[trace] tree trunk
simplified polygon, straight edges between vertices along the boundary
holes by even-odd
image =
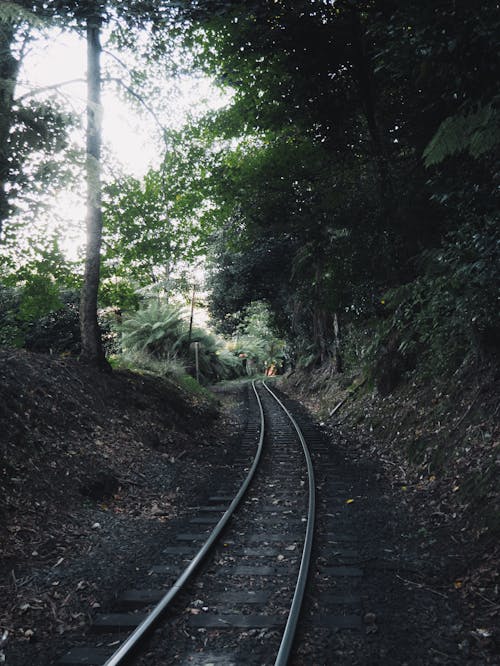
[[[335,311],[334,318],[334,333],[335,355],[335,368],[338,374],[343,372],[343,362],[341,353],[340,348],[340,329],[338,313]]]
[[[87,236],[84,281],[81,294],[80,319],[82,346],[81,358],[84,362],[104,368],[109,368],[104,355],[97,317],[97,301],[100,276],[100,255],[102,235],[101,178],[101,122],[102,118],[101,95],[101,81],[100,58],[101,54],[100,35],[102,19],[99,15],[87,18],[87,112],[86,161],[87,197],[86,232]]]
[[[12,113],[14,98],[14,94],[20,63],[12,54],[12,48],[15,38],[15,27],[10,21],[0,19],[0,237],[1,237],[3,225],[9,216],[10,208],[6,186],[9,180],[11,170],[9,140],[10,132],[13,120]]]
[[[320,365],[323,364],[328,358],[328,352],[326,338],[326,327],[325,325],[326,315],[319,305],[316,305],[313,312],[313,331],[315,346],[318,351]]]

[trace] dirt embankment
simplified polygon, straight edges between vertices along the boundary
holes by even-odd
[[[414,519],[414,529],[421,537],[422,552],[434,556],[442,554],[455,563],[446,579],[438,582],[445,589],[455,588],[461,599],[472,642],[490,644],[493,650],[500,648],[499,620],[500,612],[500,484],[500,440],[499,418],[500,370],[490,367],[466,368],[451,379],[430,383],[416,377],[410,378],[386,396],[381,396],[368,380],[363,384],[362,374],[338,375],[329,367],[310,372],[294,372],[282,381],[289,392],[299,392],[302,400],[335,436],[341,438],[356,460],[376,459],[382,463],[386,474],[396,492],[397,501],[405,504]]]
[[[0,353],[0,618],[0,638],[8,631],[6,646],[0,644],[9,664],[24,643],[40,642],[52,635],[61,635],[87,623],[106,595],[111,595],[120,583],[117,578],[132,575],[155,547],[164,532],[165,523],[183,511],[187,493],[211,474],[230,444],[213,431],[219,417],[214,403],[185,393],[179,387],[156,378],[125,372],[102,374],[71,360],[3,349]]]

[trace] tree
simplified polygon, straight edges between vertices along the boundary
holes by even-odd
[[[14,91],[21,60],[16,58],[12,52],[12,46],[15,40],[16,30],[16,25],[13,15],[8,15],[5,7],[0,14],[0,107],[1,111],[0,116],[0,235],[4,221],[9,216],[10,208],[6,187],[11,171],[9,163],[9,136],[13,121]],[[7,7],[11,12],[13,7]]]
[[[43,18],[43,2],[31,2],[20,0],[16,2],[4,2],[0,7],[0,241],[4,243],[9,231],[5,224],[6,220],[15,209],[16,200],[26,200],[30,194],[39,199],[39,192],[66,180],[69,169],[63,168],[61,157],[68,151],[67,130],[75,120],[53,100],[41,102],[36,102],[36,91],[29,91],[20,96],[16,94],[18,75],[27,49],[35,34],[43,34],[47,24]]]
[[[104,241],[103,258],[103,290],[110,294],[113,283],[125,287],[126,283],[140,289],[154,284],[168,292],[172,283],[179,285],[178,275],[183,272],[185,265],[196,261],[206,248],[209,212],[205,208],[207,196],[197,170],[202,164],[195,161],[192,149],[186,154],[180,149],[186,144],[173,137],[170,150],[159,170],[151,169],[142,179],[123,177],[106,186],[103,193],[103,237]],[[124,295],[130,290],[124,289]]]
[[[222,325],[235,325],[231,314],[256,295],[250,280],[263,265],[259,251],[278,239],[294,268],[274,271],[269,294],[260,293],[272,306],[277,319],[306,347],[314,340],[313,357],[330,355],[334,314],[353,312],[370,316],[380,311],[379,302],[386,288],[415,284],[414,303],[420,303],[422,273],[436,295],[451,287],[460,273],[456,262],[442,259],[445,274],[433,279],[429,257],[460,257],[466,274],[470,269],[464,257],[464,235],[448,235],[462,229],[472,247],[491,247],[490,222],[496,199],[494,153],[499,137],[496,89],[498,12],[495,1],[484,2],[479,9],[464,1],[436,3],[429,0],[318,3],[311,0],[251,3],[214,1],[210,3],[181,3],[183,14],[193,22],[192,38],[198,46],[199,64],[235,89],[234,104],[211,123],[218,141],[237,140],[242,149],[231,150],[212,173],[221,186],[215,200],[227,227],[235,230],[215,249],[222,262],[214,269],[212,307]],[[424,300],[439,317],[443,331],[447,330],[444,312],[430,296]],[[471,310],[461,306],[455,294],[454,299],[464,328]],[[427,172],[422,156],[427,145],[426,160],[433,170]]]
[[[489,224],[496,202],[494,149],[498,142],[498,104],[494,71],[498,63],[494,35],[499,22],[495,2],[487,1],[478,9],[461,0],[451,2],[372,0],[319,3],[312,0],[250,2],[214,0],[207,2],[152,2],[69,2],[47,3],[71,26],[86,29],[96,71],[99,64],[99,29],[113,19],[123,27],[119,41],[130,43],[129,28],[149,25],[153,34],[169,39],[163,29],[170,19],[184,43],[194,48],[194,61],[234,90],[232,104],[181,133],[161,172],[150,174],[144,183],[118,183],[115,212],[108,207],[108,230],[117,248],[105,250],[108,271],[121,251],[131,265],[128,276],[141,281],[156,271],[155,264],[196,255],[213,232],[212,311],[221,329],[232,331],[246,305],[255,300],[267,300],[280,333],[312,360],[322,361],[336,357],[335,323],[353,313],[367,317],[379,313],[383,292],[404,286],[407,298],[418,304],[424,283],[438,294],[460,274],[460,261],[467,272],[464,236],[477,247],[490,247],[492,236]],[[96,286],[99,282],[100,194],[89,194],[89,224],[87,321],[95,322]],[[90,182],[98,192],[98,135],[95,131],[87,162]],[[90,327],[88,360],[100,363],[98,329]],[[429,271],[430,257],[441,257],[444,273]],[[95,85],[88,116],[97,111],[99,86]],[[463,321],[475,310],[468,305],[457,309]],[[194,243],[177,243],[180,235],[195,236]]]
[[[87,202],[86,227],[87,243],[86,247],[84,279],[81,296],[80,313],[82,348],[81,360],[103,367],[106,365],[97,316],[97,301],[100,277],[100,260],[102,229],[101,188],[101,73],[100,58],[101,54],[100,35],[103,19],[102,12],[104,7],[99,3],[95,3],[94,11],[86,17],[87,53],[87,117],[86,150]]]
[[[103,26],[115,13],[117,17],[123,19],[128,27],[144,26],[148,22],[158,19],[161,2],[107,2],[103,0],[88,0],[82,3],[62,0],[55,3],[56,15],[79,27],[83,25],[85,30],[87,46],[87,116],[86,149],[87,199],[86,229],[87,237],[84,280],[81,297],[80,312],[82,347],[81,359],[90,364],[103,368],[109,368],[104,355],[97,317],[97,303],[100,278],[100,258],[102,239],[101,144],[101,84],[101,31]]]
[[[273,374],[282,366],[285,355],[285,342],[277,337],[271,321],[271,314],[266,303],[262,301],[252,301],[241,314],[242,319],[231,344],[232,348],[237,355],[245,361],[246,370],[249,375],[254,371],[261,372],[265,374]]]
[[[145,26],[147,22],[155,22],[161,17],[162,3],[153,1],[147,2],[107,2],[103,0],[88,1],[85,7],[81,7],[82,3],[69,3],[69,7],[75,12],[75,17],[84,19],[86,32],[88,69],[87,74],[88,97],[87,110],[87,157],[86,161],[87,179],[87,211],[86,222],[87,240],[85,264],[85,271],[80,310],[81,316],[82,360],[102,368],[109,368],[104,356],[97,317],[97,303],[100,278],[100,257],[102,240],[101,171],[100,161],[101,143],[101,54],[101,28],[114,11],[130,27]]]

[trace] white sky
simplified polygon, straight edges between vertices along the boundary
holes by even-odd
[[[162,155],[163,147],[157,124],[146,110],[142,111],[123,101],[112,84],[107,84],[103,92],[103,138],[106,150],[116,157],[114,164],[107,166],[137,177],[144,175],[150,166],[158,166]],[[40,38],[32,43],[20,73],[16,97],[42,87],[76,79],[84,79],[86,70],[86,47],[84,39],[74,34],[65,34],[55,31],[49,38]],[[175,80],[158,80],[154,82],[159,94],[158,99],[148,99],[148,103],[155,108],[164,126],[178,128],[186,122],[189,116],[197,116],[210,109],[219,108],[229,101],[229,96],[221,93],[209,79],[198,75]],[[74,259],[83,242],[84,210],[83,204],[84,183],[79,193],[62,192],[54,204],[68,231],[68,236],[60,246]],[[63,86],[59,89],[58,98],[73,111],[83,117],[86,93],[85,84],[81,82]],[[109,56],[103,54],[103,65],[114,62]],[[74,137],[81,142],[84,136],[78,131]],[[43,95],[54,95],[54,89]],[[123,59],[128,56],[117,54]],[[37,99],[44,97],[38,94]]]
[[[103,139],[112,149],[121,163],[134,175],[143,175],[150,164],[154,163],[155,150],[150,121],[142,118],[136,111],[126,106],[114,91],[108,88],[103,94],[104,115],[103,120]],[[76,35],[55,33],[55,39],[51,40],[40,39],[33,43],[31,50],[25,59],[19,79],[21,83],[17,93],[22,94],[28,91],[75,79],[84,79],[86,70],[86,48],[84,40]],[[81,82],[60,87],[59,99],[79,114],[84,113],[86,93],[85,84]],[[50,90],[47,95],[55,92]]]

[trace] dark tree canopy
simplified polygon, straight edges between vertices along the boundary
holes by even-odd
[[[293,338],[294,329],[323,348],[322,330],[332,330],[332,317],[337,311],[378,312],[384,291],[411,283],[407,304],[420,302],[422,280],[427,286],[427,318],[441,317],[453,307],[466,330],[472,318],[481,331],[498,325],[492,310],[479,316],[479,298],[443,298],[442,283],[468,285],[468,270],[481,259],[475,238],[492,243],[490,220],[496,206],[494,154],[499,138],[497,83],[498,55],[495,36],[499,25],[498,4],[492,1],[476,6],[466,2],[380,2],[242,2],[183,3],[183,15],[193,22],[190,38],[199,48],[199,64],[235,89],[234,103],[210,122],[210,131],[219,138],[250,136],[248,146],[221,157],[216,176],[227,228],[233,228],[238,243],[217,240],[212,302],[218,320],[258,296],[270,300]],[[268,270],[262,270],[263,258],[271,245],[289,260],[270,262]],[[456,257],[466,242],[472,253],[460,274]],[[485,286],[492,277],[486,268],[478,278]],[[437,260],[442,262],[441,270],[429,269]]]

